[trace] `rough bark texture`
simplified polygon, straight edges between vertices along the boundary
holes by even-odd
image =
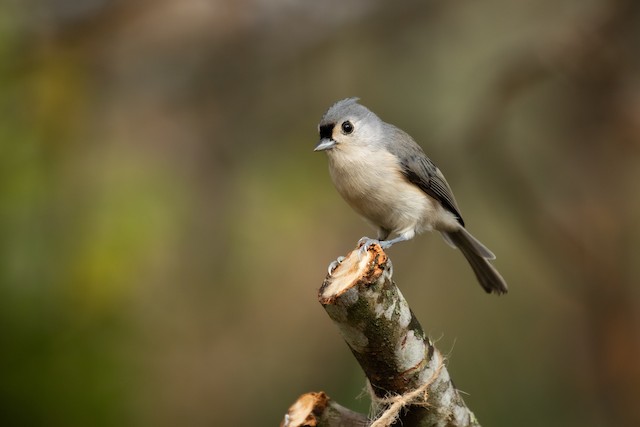
[[[399,413],[398,424],[405,426],[479,426],[473,414],[466,406],[451,381],[442,356],[425,334],[423,330],[400,291],[392,280],[392,265],[387,256],[378,245],[373,245],[365,252],[358,249],[350,253],[325,281],[319,292],[319,300],[339,330],[366,374],[374,394],[373,401],[382,405],[382,410],[391,405],[391,397],[408,394],[422,387],[425,392],[414,397]]]
[[[364,415],[354,413],[336,404],[341,410],[332,412],[335,416],[329,419],[317,415],[326,413],[331,404],[325,393],[310,393],[301,397],[290,409],[281,426],[358,426],[369,425],[373,427],[403,426],[480,427],[474,415],[466,406],[460,395],[451,382],[443,357],[426,335],[401,293],[392,280],[392,264],[379,245],[373,245],[366,251],[356,249],[340,262],[325,280],[319,291],[319,300],[338,328],[369,380],[371,396],[376,416],[367,422]]]

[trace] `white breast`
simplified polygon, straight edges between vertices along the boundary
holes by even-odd
[[[359,147],[350,147],[346,144],[328,152],[331,177],[338,191],[353,209],[375,225],[399,234],[412,230],[417,233],[437,227],[444,217],[450,217],[441,205],[405,178],[402,174],[396,158],[384,149],[372,150]]]

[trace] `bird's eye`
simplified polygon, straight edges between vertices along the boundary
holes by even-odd
[[[349,121],[346,121],[342,123],[341,128],[343,133],[346,134],[350,134],[353,132],[354,128],[353,124]]]

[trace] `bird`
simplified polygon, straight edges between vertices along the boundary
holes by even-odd
[[[366,250],[371,244],[379,244],[384,250],[399,242],[406,241],[423,232],[437,230],[449,245],[460,250],[470,265],[479,283],[487,293],[504,294],[508,289],[506,282],[490,261],[496,256],[467,230],[454,195],[442,172],[429,158],[411,136],[397,127],[384,121],[367,108],[359,103],[359,98],[352,97],[337,101],[323,115],[318,125],[319,141],[313,150],[327,153],[330,176],[338,192],[351,208],[377,229],[377,239],[363,237],[359,242],[360,248]]]

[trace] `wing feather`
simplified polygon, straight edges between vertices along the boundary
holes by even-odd
[[[441,203],[443,207],[455,215],[459,223],[464,227],[464,222],[452,191],[444,176],[431,160],[426,155],[420,146],[406,133],[400,129],[392,125],[385,123],[384,130],[386,136],[385,140],[387,149],[399,159],[403,174],[408,181],[418,186],[421,190]],[[397,144],[397,140],[403,140],[403,144]]]
[[[440,202],[443,207],[455,215],[459,223],[464,227],[464,223],[455,199],[449,185],[440,171],[430,160],[424,156],[415,156],[401,162],[403,173],[408,180],[417,186],[423,191]]]

